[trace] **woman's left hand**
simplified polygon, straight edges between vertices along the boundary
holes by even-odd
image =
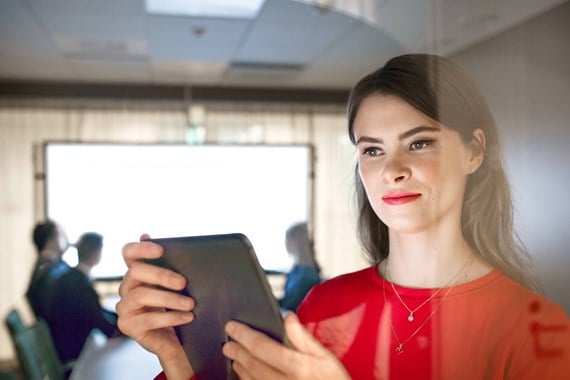
[[[226,324],[226,332],[234,340],[225,344],[223,348],[224,355],[234,361],[233,368],[242,380],[255,379],[309,379],[313,380],[322,379],[351,379],[338,359],[318,342],[301,324],[294,314],[288,314],[284,320],[285,329],[288,337],[295,349],[289,348],[239,322],[231,321]]]

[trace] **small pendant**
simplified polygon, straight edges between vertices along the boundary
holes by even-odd
[[[396,351],[399,356],[403,351],[404,347],[403,349],[403,344],[399,344],[396,348]]]
[[[407,319],[408,319],[409,322],[412,322],[414,319],[413,313],[410,313]]]

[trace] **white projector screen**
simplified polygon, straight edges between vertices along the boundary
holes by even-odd
[[[122,276],[126,269],[121,257],[121,248],[125,243],[138,240],[142,233],[149,233],[153,238],[238,232],[244,233],[250,238],[262,266],[268,270],[287,271],[292,264],[284,246],[284,233],[292,223],[309,220],[311,216],[312,170],[312,147],[307,145],[171,145],[62,143],[47,142],[45,146],[45,204],[47,217],[61,224],[73,244],[86,231],[98,232],[104,236],[102,262],[92,270],[95,277],[109,277]],[[77,261],[75,251],[72,247],[63,257],[72,265]]]

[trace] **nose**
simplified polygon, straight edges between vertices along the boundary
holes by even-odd
[[[390,157],[386,157],[385,164],[382,173],[382,180],[386,183],[398,183],[406,180],[410,178],[411,174],[411,170],[409,166],[406,162],[404,158],[399,155]]]

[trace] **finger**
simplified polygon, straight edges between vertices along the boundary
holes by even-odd
[[[235,321],[231,321],[226,324],[226,332],[250,354],[256,358],[263,360],[268,365],[282,372],[290,372],[292,364],[299,360],[298,353],[290,349],[270,338],[264,334],[250,328],[244,324]]]
[[[141,286],[134,289],[126,296],[118,302],[116,308],[118,313],[125,315],[129,314],[144,307],[151,307],[183,311],[191,311],[195,305],[195,301],[191,298],[177,293],[144,286]]]
[[[164,287],[164,288],[174,290],[181,290],[186,286],[187,280],[181,275],[168,269],[159,267],[154,265],[141,262],[135,262],[130,267],[126,273],[119,287],[119,294],[122,298],[133,289],[141,285],[152,285]]]
[[[145,233],[144,233],[140,236],[139,241],[151,240],[149,239],[151,238],[149,234]]]
[[[240,380],[247,380],[266,379],[270,379],[275,380],[275,377],[267,376],[266,377],[256,376],[255,377],[253,373],[249,372],[247,368],[238,362],[233,362],[232,367],[233,369],[237,374]]]
[[[128,267],[133,263],[141,259],[147,259],[157,258],[161,256],[163,252],[163,248],[159,245],[155,243],[148,241],[144,241],[140,242],[130,242],[123,246],[122,251],[123,258]]]
[[[254,380],[254,379],[250,373],[249,373],[245,367],[238,362],[234,362],[232,365],[233,370],[235,371],[238,376],[240,380]]]
[[[287,336],[296,349],[300,352],[310,354],[310,355],[320,357],[325,356],[329,353],[300,322],[294,313],[288,313],[284,319],[284,323]]]
[[[124,319],[118,318],[118,327],[123,333],[136,339],[140,338],[152,330],[177,326],[189,323],[194,320],[194,314],[191,312],[169,311],[158,311],[154,312],[147,312],[129,317]]]
[[[226,357],[234,361],[233,366],[234,369],[241,379],[276,379],[285,378],[284,375],[274,368],[264,362],[264,359],[257,358],[237,342],[229,342],[223,345],[222,351]]]

